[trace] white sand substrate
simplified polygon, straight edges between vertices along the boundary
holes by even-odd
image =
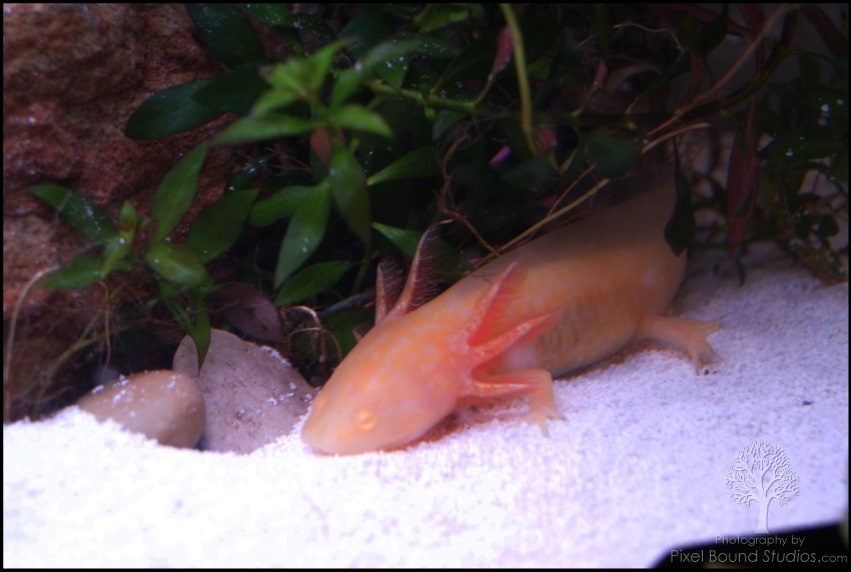
[[[726,476],[737,452],[758,439],[782,448],[799,479],[799,492],[784,506],[770,504],[769,531],[840,521],[847,508],[848,418],[848,284],[827,287],[782,257],[769,257],[750,266],[744,287],[726,257],[704,255],[690,270],[686,285],[674,305],[674,314],[700,319],[722,318],[722,329],[710,338],[721,360],[698,373],[681,353],[649,342],[556,384],[556,400],[566,419],[550,423],[549,436],[508,416],[519,404],[461,415],[437,437],[397,452],[334,457],[313,454],[295,432],[247,456],[165,448],[71,407],[48,421],[16,423],[3,428],[3,567],[40,566],[649,566],[673,547],[754,533],[759,507],[735,505],[726,488]]]

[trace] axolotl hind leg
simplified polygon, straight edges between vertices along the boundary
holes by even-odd
[[[673,317],[648,315],[641,319],[635,336],[636,340],[652,338],[664,341],[688,352],[691,359],[696,368],[715,359],[716,354],[706,338],[719,328],[719,321],[715,320],[707,322]]]

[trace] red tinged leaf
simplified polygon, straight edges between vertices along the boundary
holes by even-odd
[[[705,59],[699,57],[693,53],[691,55],[691,71],[689,91],[689,98],[690,100],[696,96],[705,71],[707,67]]]
[[[324,128],[317,128],[311,135],[310,140],[310,144],[313,151],[322,164],[328,169],[332,152],[332,145],[327,132]]]
[[[489,160],[488,165],[492,167],[500,164],[506,160],[511,154],[511,149],[508,145],[504,146]]]
[[[804,15],[818,31],[822,40],[836,58],[846,59],[848,52],[848,39],[823,10],[816,5],[812,4],[804,4],[801,10]]]
[[[689,13],[693,13],[700,23],[704,23],[708,22],[717,15],[708,9],[691,4],[677,3],[649,3],[644,5],[673,24],[682,14]]]
[[[604,61],[601,59],[598,63],[596,69],[595,74],[592,85],[595,90],[601,89],[605,86],[608,75],[608,70]]]
[[[742,3],[738,5],[744,19],[747,28],[751,38],[757,38],[762,31],[765,24],[764,12],[761,4],[757,3],[750,4],[748,3]],[[763,59],[762,52],[763,49],[761,45],[757,47],[757,66],[761,67]]]
[[[489,82],[496,76],[495,75],[504,69],[508,65],[513,51],[511,31],[507,24],[501,31],[497,40],[497,50],[489,76]]]
[[[752,38],[756,37],[763,29],[765,19],[762,5],[758,3],[739,3],[738,7],[744,19],[747,28]]]
[[[550,127],[538,126],[534,128],[535,139],[539,152],[543,153],[555,147],[557,143],[557,136],[555,130]]]
[[[534,138],[535,144],[539,153],[543,153],[555,147],[557,143],[557,137],[555,132],[551,127],[534,126]],[[494,154],[488,162],[488,165],[492,167],[502,164],[507,158],[511,156],[513,151],[510,146],[506,145]]]
[[[693,4],[675,4],[644,4],[647,8],[674,26],[678,26],[683,16],[687,13],[692,13],[699,24],[705,24],[718,17],[718,13],[706,8],[701,7]],[[737,34],[741,34],[746,31],[743,27],[730,20],[728,31]]]
[[[756,151],[755,111],[752,104],[747,111],[748,115],[745,126],[745,133],[737,133],[732,146],[728,170],[727,187],[727,213],[729,228],[730,248],[734,253],[745,235],[747,227],[755,209],[758,192],[758,159]]]

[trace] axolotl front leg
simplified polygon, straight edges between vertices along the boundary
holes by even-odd
[[[470,319],[455,341],[470,363],[469,374],[465,380],[457,404],[463,406],[524,395],[530,395],[530,409],[527,419],[538,424],[543,433],[547,434],[547,418],[556,419],[562,417],[555,406],[551,373],[544,369],[528,369],[496,373],[489,371],[499,357],[514,345],[532,340],[552,327],[557,319],[554,313],[546,313],[523,322],[500,334],[496,333],[503,320],[507,304],[511,303],[525,275],[518,262],[514,262],[499,276],[487,292],[477,301]]]

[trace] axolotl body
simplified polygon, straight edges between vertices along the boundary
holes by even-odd
[[[462,407],[525,395],[529,395],[529,420],[537,422],[545,432],[547,419],[560,418],[553,396],[553,378],[612,355],[631,342],[646,338],[661,339],[687,351],[695,362],[713,354],[706,337],[718,328],[716,323],[664,316],[682,281],[686,262],[685,254],[675,255],[662,234],[673,208],[674,192],[668,184],[535,240],[479,268],[430,301],[410,312],[415,278],[410,276],[398,302],[391,308],[384,307],[379,295],[376,324],[342,361],[316,399],[302,431],[303,440],[315,450],[333,454],[350,454],[397,448],[416,441],[449,414]]]

